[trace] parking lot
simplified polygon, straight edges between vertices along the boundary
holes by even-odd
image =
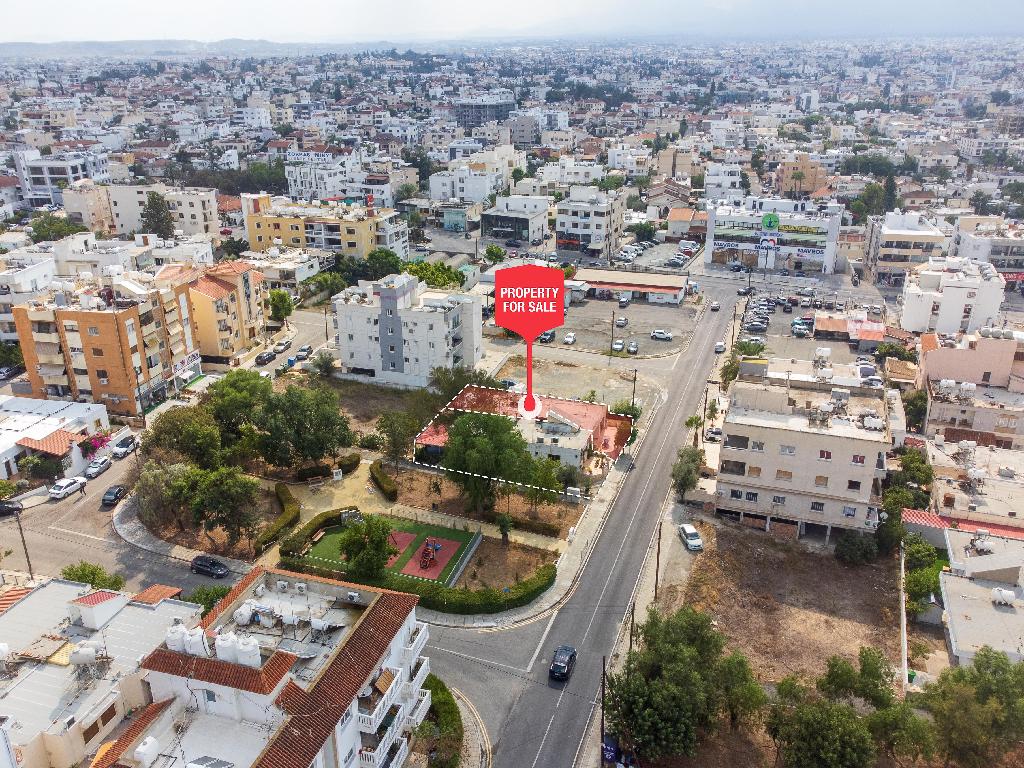
[[[613,329],[614,339],[623,341],[625,348],[632,340],[638,344],[638,356],[658,355],[677,351],[685,345],[692,333],[696,308],[691,303],[678,306],[631,302],[627,308],[620,308],[615,300],[592,299],[570,306],[563,326],[557,330],[553,344],[562,345],[566,334],[572,332],[576,334],[575,348],[604,352],[611,351]],[[656,329],[664,329],[673,335],[671,341],[653,340],[650,333]],[[613,321],[625,317],[626,327],[614,327]]]
[[[768,313],[768,322],[767,331],[746,330],[745,323],[740,327],[738,339],[742,340],[748,338],[757,337],[765,340],[768,354],[776,357],[800,359],[813,359],[815,349],[823,346],[831,348],[833,360],[838,363],[846,363],[854,361],[857,355],[844,342],[816,340],[811,336],[800,338],[792,333],[792,321],[797,318],[815,314],[815,308],[795,306],[792,313],[784,313],[780,305],[773,313]]]

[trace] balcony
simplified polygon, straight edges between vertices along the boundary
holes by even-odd
[[[418,660],[411,673],[411,680],[407,685],[407,693],[406,698],[414,698],[423,686],[426,677],[429,673],[430,669],[430,662],[428,657],[420,657]]]
[[[40,344],[44,343],[59,344],[60,342],[60,336],[58,332],[55,331],[51,332],[33,332],[32,336],[35,343]]]
[[[409,642],[403,649],[406,663],[412,663],[421,656],[429,634],[425,623],[421,622],[416,622]]]
[[[406,718],[406,729],[411,731],[422,723],[431,705],[431,692],[428,690],[420,690],[413,706]]]
[[[384,756],[382,761],[375,763],[363,762],[363,757],[361,753],[360,758],[360,764],[366,766],[375,765],[379,768],[400,768],[404,765],[409,753],[409,740],[406,738],[402,738],[395,741]]]
[[[357,698],[359,728],[364,733],[372,733],[378,730],[399,692],[400,686],[399,679],[402,673],[391,668],[385,667],[373,682]]]
[[[401,765],[393,761],[397,753],[391,753],[397,737],[401,734],[405,721],[406,709],[404,705],[398,704],[387,708],[384,716],[378,728],[372,733],[360,732],[361,745],[359,756],[359,763],[366,768],[381,768]]]

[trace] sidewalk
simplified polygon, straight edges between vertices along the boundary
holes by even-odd
[[[164,541],[156,537],[142,524],[137,515],[134,495],[117,507],[112,516],[112,521],[115,532],[127,543],[137,548],[159,555],[189,562],[195,557],[206,553]],[[234,573],[241,575],[248,573],[253,566],[245,562],[216,555],[216,559],[222,562]]]

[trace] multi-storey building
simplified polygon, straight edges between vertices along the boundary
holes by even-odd
[[[455,199],[466,202],[485,203],[491,195],[501,192],[505,186],[505,177],[501,174],[492,172],[476,164],[471,164],[431,174],[429,178],[429,199],[441,201]]]
[[[118,184],[104,187],[109,200],[110,212],[117,234],[126,235],[143,232],[142,213],[150,192],[157,193],[165,198],[174,221],[174,228],[186,235],[213,234],[219,230],[219,220],[217,211],[216,190],[211,188],[172,188],[162,184],[140,185],[125,185]]]
[[[808,194],[827,184],[828,176],[826,171],[821,164],[815,161],[806,153],[792,153],[780,162],[777,172],[779,193],[784,195],[799,196]]]
[[[538,169],[538,177],[545,182],[567,185],[576,184],[594,184],[605,177],[605,166],[592,161],[581,161],[569,156],[561,156],[557,162],[545,164]]]
[[[801,270],[807,273],[831,273],[835,272],[837,243],[842,217],[841,206],[830,204],[818,206],[809,202],[747,196],[724,205],[708,201],[707,243],[703,260],[708,264],[738,263],[755,268]]]
[[[45,299],[13,307],[14,320],[27,369],[27,383],[13,393],[43,399],[65,399],[104,404],[111,413],[135,417],[202,373],[187,283],[179,282],[159,287],[151,283],[151,277],[138,273],[125,273],[113,266],[97,288],[56,291]]]
[[[495,206],[481,213],[481,232],[484,237],[514,238],[529,242],[544,240],[547,232],[547,217],[550,201],[546,196],[511,195],[496,197]]]
[[[909,269],[916,265],[925,264],[934,255],[938,255],[942,249],[945,237],[940,229],[920,213],[902,212],[897,209],[882,216],[872,216],[868,218],[867,246],[865,252],[866,267],[876,282],[896,286],[902,286]]]
[[[558,250],[581,252],[593,257],[607,259],[617,250],[623,229],[625,212],[625,195],[618,192],[601,192],[594,186],[572,186],[567,197],[558,202],[556,212],[556,246]]]
[[[377,248],[389,248],[405,260],[409,258],[408,226],[404,219],[393,209],[343,205],[331,202],[303,204],[293,203],[283,198],[272,198],[267,194],[242,194],[242,206],[245,217],[248,240],[253,251],[264,251],[275,246],[325,250],[361,258]]]
[[[22,192],[22,197],[27,204],[34,207],[62,203],[63,189],[78,181],[88,178],[97,183],[109,182],[110,177],[107,165],[108,157],[106,151],[88,152],[61,152],[43,156],[39,150],[31,149],[14,153],[15,166]]]
[[[456,100],[453,110],[455,118],[459,126],[468,130],[492,121],[505,121],[516,106],[515,96],[512,91],[505,89],[499,89],[488,93]]]
[[[635,146],[623,143],[607,148],[608,168],[624,171],[629,179],[650,174],[652,170],[652,160],[650,150],[643,146]]]
[[[252,348],[260,336],[266,333],[266,320],[263,307],[267,292],[263,275],[251,265],[242,261],[226,261],[207,269],[199,276],[186,267],[175,265],[164,267],[158,275],[158,279],[189,279],[189,295],[194,316],[199,351],[204,361],[214,364],[227,365]]]
[[[14,320],[13,307],[36,299],[47,294],[50,290],[55,276],[55,264],[52,258],[22,258],[8,256],[5,260],[5,267],[0,273],[0,343],[18,343],[18,335]]]
[[[704,181],[704,195],[707,200],[712,201],[735,197],[743,194],[742,183],[742,167],[737,163],[708,163],[705,168]]]
[[[1002,216],[968,217],[960,216],[955,225],[951,248],[954,255],[991,264],[1005,280],[1007,290],[1018,290],[1024,286],[1024,226],[1004,220]]]
[[[369,378],[382,383],[408,387],[426,387],[433,368],[472,367],[482,358],[482,309],[479,295],[432,289],[410,274],[391,275],[377,282],[362,281],[334,297],[335,352],[344,375]]]
[[[84,179],[75,182],[63,190],[62,194],[65,211],[68,218],[87,227],[90,231],[108,233],[116,231],[109,202],[107,188],[96,184],[92,179]]]
[[[1011,139],[1005,135],[999,136],[963,136],[957,142],[957,147],[962,157],[971,160],[977,160],[987,153],[998,153],[1006,150],[1010,147]]]
[[[241,256],[241,260],[251,265],[263,275],[267,290],[284,290],[293,296],[299,296],[302,283],[318,274],[321,270],[321,265],[329,254],[312,252],[299,249],[284,249],[272,248],[264,252],[246,251]]]
[[[942,334],[970,333],[984,326],[992,326],[998,318],[1005,291],[1005,281],[991,265],[960,258],[930,259],[928,264],[911,272],[903,287],[900,327],[911,332],[920,333],[935,331]]]
[[[57,241],[28,245],[10,252],[6,260],[18,260],[25,263],[49,259],[54,260],[56,277],[77,280],[86,273],[94,277],[106,268],[118,268],[123,271],[146,270],[154,265],[151,245],[136,243],[128,243],[118,240],[97,240],[93,233],[77,233]]]

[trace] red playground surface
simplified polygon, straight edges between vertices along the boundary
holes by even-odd
[[[410,532],[394,530],[390,533],[389,542],[398,552],[390,557],[387,563],[387,567],[391,567],[402,555],[417,537],[417,534]]]
[[[439,576],[451,558],[455,556],[461,546],[460,542],[444,538],[428,537],[413,555],[402,569],[401,573],[412,576],[436,580]]]

